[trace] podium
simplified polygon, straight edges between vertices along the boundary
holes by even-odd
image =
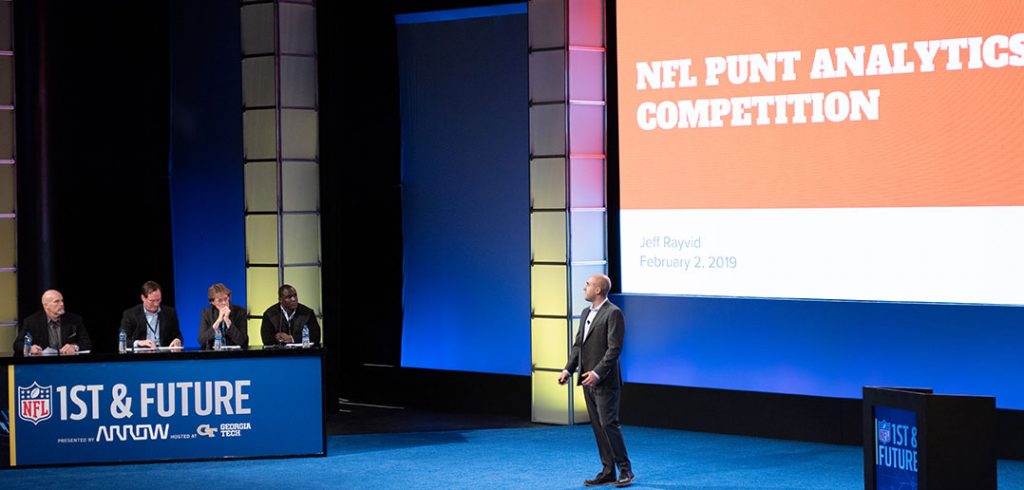
[[[870,387],[864,386],[863,391],[864,484],[866,490],[959,489],[995,490],[997,486],[994,437],[995,398],[986,396],[940,395],[932,393],[931,389],[914,388]]]

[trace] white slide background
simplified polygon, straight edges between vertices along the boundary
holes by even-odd
[[[870,208],[674,210],[625,210],[621,211],[622,285],[624,293],[915,302],[1024,305],[1024,207],[922,207],[918,208]]]

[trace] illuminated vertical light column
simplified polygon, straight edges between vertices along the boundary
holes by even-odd
[[[17,245],[16,232],[16,176],[15,153],[14,72],[13,29],[13,5],[11,1],[4,0],[0,2],[0,350],[5,350],[5,346],[12,345],[16,332],[18,316],[16,278],[17,269],[16,250]]]
[[[250,1],[242,0],[241,5],[242,35],[243,129],[244,140],[247,303],[250,312],[249,329],[250,345],[262,345],[259,330],[262,312],[277,301],[277,287],[287,283],[296,287],[300,301],[321,316],[321,276],[316,29],[316,6],[314,0],[300,1],[296,0]]]
[[[605,185],[605,77],[604,2],[600,0],[531,0],[528,5],[529,31],[531,242],[531,345],[532,367],[532,420],[536,422],[570,424],[588,421],[581,389],[574,382],[567,387],[557,385],[556,380],[565,364],[576,332],[580,311],[587,305],[582,294],[582,286],[588,275],[607,272]]]

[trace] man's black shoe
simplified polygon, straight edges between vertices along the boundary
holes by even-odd
[[[599,474],[594,478],[583,481],[585,486],[598,486],[612,484],[616,483],[616,479],[614,474]]]
[[[625,487],[630,485],[635,481],[635,477],[631,470],[621,471],[619,478],[613,483],[617,487]]]

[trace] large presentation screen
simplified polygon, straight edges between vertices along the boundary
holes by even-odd
[[[925,2],[871,0],[850,2],[628,0],[617,2],[618,97],[621,194],[621,280],[624,293],[772,298],[792,298],[997,305],[1024,305],[1024,104],[1024,3],[1018,0]]]

